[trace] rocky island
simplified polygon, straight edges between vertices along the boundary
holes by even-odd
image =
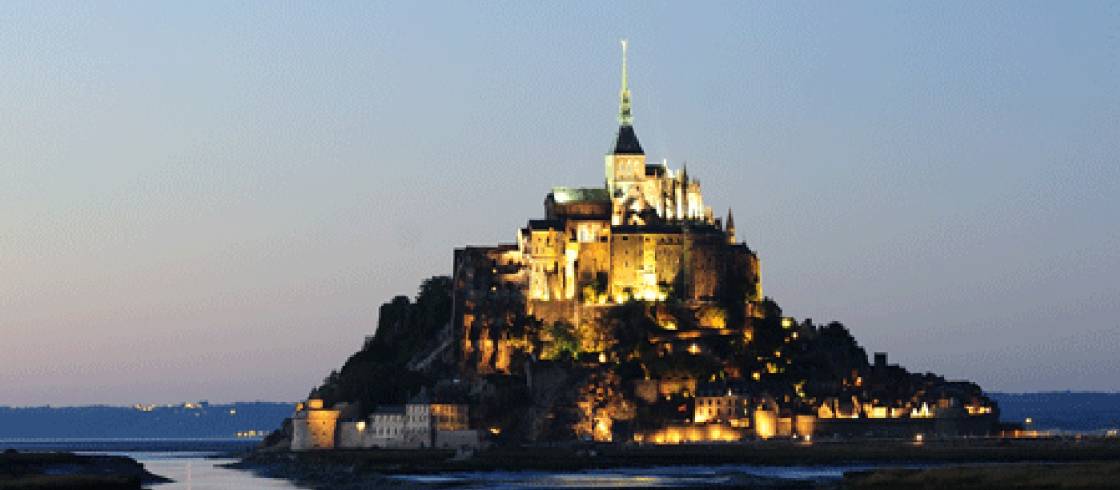
[[[647,160],[634,128],[624,46],[617,134],[604,160],[605,176],[603,187],[555,187],[544,198],[543,216],[518,229],[513,243],[458,248],[448,274],[423,280],[415,299],[399,295],[381,306],[376,330],[339,370],[332,371],[260,449],[236,465],[326,488],[367,484],[391,474],[520,469],[549,471],[627,466],[709,464],[833,464],[845,462],[1020,460],[1045,453],[1050,461],[1091,459],[1100,451],[1046,452],[985,437],[1022,430],[1000,424],[998,405],[974,383],[908,371],[879,352],[870,357],[841,322],[820,323],[787,315],[775,300],[763,294],[759,254],[740,237],[731,211],[722,219],[706,204],[699,181],[685,169]]]
[[[414,301],[400,295],[382,306],[375,334],[301,404],[285,430],[270,440],[297,450],[336,448],[476,448],[480,446],[569,441],[640,444],[663,444],[861,437],[933,438],[997,433],[999,408],[974,383],[907,371],[876,352],[872,361],[844,325],[787,317],[777,302],[763,294],[759,254],[739,238],[731,210],[722,220],[705,203],[700,184],[687,170],[648,160],[634,130],[624,45],[617,135],[606,159],[603,187],[556,187],[544,197],[544,218],[529,220],[511,243],[455,249],[450,275],[424,280]]]
[[[1115,437],[1053,437],[1028,427],[1001,423],[998,404],[974,383],[905,369],[880,351],[869,356],[843,324],[788,316],[774,299],[763,294],[759,254],[741,238],[730,209],[722,219],[705,203],[700,182],[685,169],[647,160],[633,125],[624,43],[618,131],[604,161],[603,187],[554,187],[544,198],[543,216],[518,229],[513,243],[456,248],[449,273],[424,280],[416,297],[397,296],[380,307],[377,329],[340,369],[332,371],[260,449],[233,465],[320,488],[359,488],[400,483],[400,478],[468,478],[505,470],[555,472],[684,465],[721,471],[719,465],[919,465],[923,468],[846,471],[824,480],[788,480],[736,474],[729,485],[756,488],[989,488],[1014,471],[1080,476],[1055,487],[1097,488],[1113,474],[1120,450]],[[950,467],[974,463],[1083,463],[1059,468],[1032,466]]]

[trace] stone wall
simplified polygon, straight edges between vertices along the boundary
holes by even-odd
[[[338,448],[351,449],[368,447],[365,440],[366,430],[366,422],[362,421],[348,421],[338,423],[336,446]]]
[[[480,447],[480,438],[478,430],[455,430],[451,431],[436,431],[435,436],[435,447],[439,448],[456,449],[474,449]]]
[[[291,449],[295,451],[329,449],[335,448],[335,436],[339,411],[327,409],[309,409],[296,414],[292,421],[293,433]]]

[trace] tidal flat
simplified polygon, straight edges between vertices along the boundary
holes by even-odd
[[[1018,473],[1029,474],[1036,468],[1069,467],[1068,473],[1090,475],[1114,470],[1105,464],[1120,460],[1120,440],[1113,438],[1050,438],[1046,439],[960,439],[917,443],[912,441],[815,441],[810,444],[787,441],[770,441],[744,444],[657,446],[611,445],[581,445],[558,447],[491,448],[467,457],[456,457],[452,451],[428,450],[339,450],[314,452],[256,451],[229,466],[249,470],[268,476],[285,478],[302,485],[318,488],[355,488],[369,484],[450,488],[470,488],[472,484],[507,479],[510,472],[535,472],[541,475],[591,475],[604,470],[632,470],[673,467],[690,467],[728,477],[705,481],[704,485],[739,488],[897,488],[907,482],[922,488],[944,488],[943,479],[960,470],[966,479],[989,473],[982,488],[999,488],[999,479]],[[813,468],[830,469],[820,474],[789,472],[768,476],[756,468]],[[662,486],[687,487],[688,479],[679,480]],[[920,487],[927,479],[931,486]],[[1111,488],[1084,486],[1071,488]],[[712,480],[726,483],[713,485]]]
[[[929,490],[942,489],[973,490],[1003,488],[1048,490],[1081,489],[1113,489],[1120,486],[1120,462],[1097,462],[1093,463],[1021,463],[955,466],[917,469],[883,469],[846,473],[838,488],[857,490],[890,490],[902,488],[913,490]]]

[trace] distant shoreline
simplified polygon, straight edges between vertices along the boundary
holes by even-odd
[[[174,405],[93,406],[85,407],[30,407],[22,408],[0,407],[0,440],[31,439],[212,439],[235,438],[240,434],[269,432],[282,424],[283,420],[292,414],[294,403],[257,402],[226,404],[211,404],[203,402]]]
[[[13,438],[0,440],[0,451],[11,449],[24,453],[62,452],[86,454],[156,452],[181,453],[194,452],[238,456],[250,451],[259,445],[260,439],[212,438]]]

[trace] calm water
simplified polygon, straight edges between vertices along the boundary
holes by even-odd
[[[436,475],[398,475],[389,477],[395,487],[411,488],[498,489],[643,488],[744,486],[760,478],[778,478],[794,480],[826,480],[842,478],[843,472],[875,468],[868,465],[811,466],[771,466],[728,465],[724,466],[705,466],[629,468],[572,472],[545,472],[535,471],[513,472],[465,472]],[[284,480],[259,477],[251,472],[220,467],[234,459],[214,459],[222,451],[248,447],[252,442],[228,440],[120,440],[0,440],[0,449],[13,448],[23,451],[71,451],[89,454],[111,454],[128,456],[144,464],[150,472],[175,480],[171,483],[150,486],[151,490],[282,489],[303,488]]]
[[[103,454],[128,456],[142,463],[149,472],[175,480],[175,482],[150,486],[151,490],[284,489],[302,488],[283,480],[258,477],[250,472],[223,468],[219,465],[235,461],[231,459],[213,459],[218,455],[251,447],[258,441],[231,439],[14,439],[0,441],[0,449],[12,448],[21,451],[65,451],[83,454]]]
[[[776,467],[718,466],[714,467],[676,467],[600,470],[562,473],[528,472],[488,472],[439,475],[403,475],[391,477],[396,488],[453,488],[459,490],[492,489],[653,488],[738,486],[747,484],[759,477],[785,478],[799,480],[839,479],[847,470],[868,468],[851,466],[823,467]],[[151,486],[152,490],[188,489],[195,490],[228,489],[291,489],[302,488],[286,481],[258,477],[249,472],[222,468],[218,466],[231,460],[136,453],[133,457],[143,462],[149,471],[177,480],[173,483]]]
[[[575,472],[550,473],[533,471],[515,472],[456,473],[441,475],[403,475],[390,477],[400,483],[421,488],[494,489],[640,488],[652,488],[745,486],[761,478],[775,478],[804,481],[814,481],[838,479],[847,471],[873,468],[873,466],[769,466],[727,465],[723,466],[695,466],[636,468],[624,468]]]
[[[303,488],[284,480],[263,478],[246,471],[223,468],[219,465],[234,462],[234,459],[211,459],[212,453],[199,453],[138,452],[134,453],[121,453],[131,457],[142,463],[151,472],[172,479],[173,483],[160,484],[147,487],[153,490],[183,490],[256,489],[292,489]]]

